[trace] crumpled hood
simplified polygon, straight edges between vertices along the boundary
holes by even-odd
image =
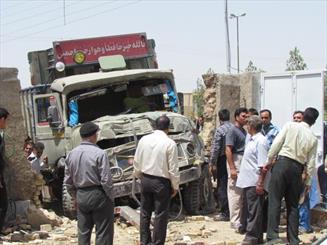
[[[180,133],[190,131],[192,131],[193,127],[189,119],[182,115],[171,112],[158,111],[154,112],[149,112],[133,114],[128,114],[113,116],[105,116],[92,121],[99,126],[98,141],[105,139],[114,139],[144,135],[153,132],[155,124],[155,120],[162,115],[166,115],[170,118],[171,122],[169,131],[172,133]],[[80,128],[82,124],[80,124],[72,128],[72,146],[74,147],[78,145],[81,141],[79,133]]]

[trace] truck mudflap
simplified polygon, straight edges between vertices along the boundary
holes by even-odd
[[[201,165],[195,165],[197,166],[192,166],[191,168],[180,170],[180,185],[185,184],[189,182],[191,182],[200,178],[201,174]],[[114,183],[113,188],[113,194],[114,198],[124,197],[125,196],[129,196],[132,194],[132,190],[133,180],[129,180],[122,182]],[[135,187],[135,193],[140,193],[140,184],[138,180],[137,183]]]

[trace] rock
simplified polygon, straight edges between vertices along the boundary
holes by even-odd
[[[38,234],[40,239],[47,239],[49,236],[48,232],[44,231],[37,231],[33,233]]]
[[[212,235],[211,231],[207,230],[203,230],[201,235],[207,237]]]
[[[50,212],[46,210],[37,208],[33,205],[31,204],[28,209],[27,214],[27,222],[31,225],[33,229],[37,229],[38,230],[40,229],[40,225],[45,224],[50,224],[53,226],[59,226],[62,222],[59,216],[57,216],[54,212]]]
[[[210,228],[209,230],[214,233],[217,232],[217,229],[213,228]]]
[[[77,237],[77,232],[76,228],[69,228],[64,231],[64,235],[68,237]]]
[[[20,229],[25,230],[31,230],[31,225],[27,224],[20,224],[19,227]]]
[[[63,235],[53,235],[53,237],[52,237],[54,241],[65,241],[69,240],[69,238]]]
[[[23,236],[25,235],[19,232],[15,232],[11,234],[11,236],[10,241],[13,242],[24,242],[29,241]]]
[[[186,220],[189,221],[204,221],[205,219],[205,217],[203,216],[190,216],[192,217],[187,217]]]
[[[200,230],[204,230],[205,229],[205,225],[202,225],[200,228]]]
[[[191,238],[189,236],[185,235],[184,234],[182,242],[190,242],[191,240]]]
[[[44,224],[40,225],[40,231],[42,231],[51,232],[52,230],[52,226],[49,224]]]

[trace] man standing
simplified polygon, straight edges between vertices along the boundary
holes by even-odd
[[[231,127],[226,136],[226,152],[225,150],[228,166],[227,170],[228,172],[228,196],[230,216],[231,227],[238,232],[244,232],[245,227],[242,227],[240,220],[241,204],[242,206],[241,197],[242,191],[236,184],[237,179],[245,146],[246,131],[243,127],[246,123],[247,116],[248,112],[246,108],[241,107],[235,111],[234,116],[235,120],[235,124]]]
[[[310,199],[311,193],[306,193],[302,192],[301,197],[303,194],[303,202],[300,201],[299,208],[299,232],[304,233],[312,233],[313,231],[310,224],[310,219],[311,221],[310,214]],[[303,120],[303,111],[295,111],[293,114],[293,121],[296,122],[302,122]],[[305,182],[307,176],[306,175],[306,171],[303,171],[302,176],[302,181]],[[312,191],[312,190],[313,189],[309,190]]]
[[[76,198],[78,227],[78,245],[85,245],[90,244],[91,233],[94,225],[96,226],[96,245],[113,245],[113,229],[114,214],[113,210],[114,206],[112,192],[112,184],[109,161],[107,154],[96,145],[98,126],[92,122],[85,122],[80,129],[80,135],[82,139],[82,143],[71,151],[66,158],[64,184],[71,195]]]
[[[227,191],[227,182],[228,178],[226,162],[225,145],[225,137],[229,129],[234,125],[230,121],[230,114],[229,110],[225,109],[221,109],[218,114],[219,118],[220,124],[215,133],[212,145],[210,161],[209,167],[211,171],[216,166],[217,190],[217,198],[219,205],[220,210],[218,215],[213,218],[217,221],[229,221],[229,213]]]
[[[257,183],[259,179],[259,175],[266,161],[269,148],[268,141],[261,133],[262,125],[262,121],[259,116],[253,115],[248,118],[248,132],[250,136],[249,140],[245,148],[244,154],[241,165],[239,174],[236,186],[243,189],[242,225],[246,223],[246,236],[242,243],[248,245],[255,245],[263,242],[263,215],[264,193],[263,189],[259,190],[256,187]]]
[[[271,123],[272,118],[272,114],[270,110],[266,109],[264,109],[260,111],[260,116],[263,122],[262,134],[267,138],[269,145],[270,146],[271,146],[275,138],[279,132],[279,129]]]
[[[33,155],[35,156],[34,158],[30,160],[32,169],[35,173],[40,174],[41,174],[41,170],[43,170],[47,168],[48,166],[48,159],[46,155],[42,160],[41,157],[42,155],[45,147],[43,143],[41,142],[36,142],[33,146]]]
[[[4,227],[5,218],[8,206],[8,201],[7,196],[6,185],[4,180],[4,176],[5,158],[5,149],[4,134],[3,130],[6,128],[8,116],[9,116],[9,112],[4,108],[0,108],[0,234]]]
[[[302,122],[303,120],[303,111],[298,111],[300,110],[296,111],[293,113],[293,121],[296,122]]]
[[[263,135],[267,138],[270,148],[272,144],[277,135],[278,135],[279,131],[278,127],[277,127],[271,123],[272,118],[272,114],[270,110],[266,109],[264,109],[260,111],[260,116],[263,123],[262,131],[261,131]]]
[[[177,147],[175,142],[167,136],[169,129],[170,119],[164,115],[156,119],[156,129],[152,134],[142,137],[138,144],[134,158],[134,176],[141,179],[141,194],[140,235],[141,245],[146,245],[150,244],[159,245],[163,245],[165,242],[168,219],[168,210],[171,197],[175,196],[178,190],[180,178],[178,168]],[[153,237],[151,239],[150,225],[152,210],[155,214],[153,233]]]
[[[275,157],[278,156],[277,162],[273,165],[272,173],[269,185],[269,194],[268,223],[267,236],[268,244],[280,243],[278,232],[278,228],[280,220],[280,210],[282,197],[285,197],[288,216],[287,217],[287,236],[290,244],[299,244],[300,241],[298,237],[299,218],[298,207],[302,186],[302,173],[307,162],[307,178],[305,183],[306,189],[310,189],[311,178],[315,167],[315,161],[317,146],[317,138],[310,129],[320,114],[315,108],[308,107],[304,112],[303,122],[290,122],[285,125],[274,141],[268,154],[268,161],[264,171],[270,168]],[[262,180],[259,184],[263,184]]]

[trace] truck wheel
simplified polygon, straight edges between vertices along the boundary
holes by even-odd
[[[215,211],[215,202],[213,194],[213,189],[212,184],[211,177],[209,173],[209,168],[208,164],[204,164],[202,167],[202,171],[200,181],[200,187],[199,185],[200,193],[200,210],[201,214],[206,214],[211,213]]]
[[[62,193],[62,203],[63,211],[65,216],[71,219],[76,219],[77,215],[77,212],[74,206],[74,198],[69,194],[66,186],[64,185],[63,184]]]
[[[198,214],[200,209],[200,181],[198,180],[194,180],[196,181],[189,182],[184,188],[182,193],[183,201],[183,205],[187,213],[192,215],[194,214]]]

